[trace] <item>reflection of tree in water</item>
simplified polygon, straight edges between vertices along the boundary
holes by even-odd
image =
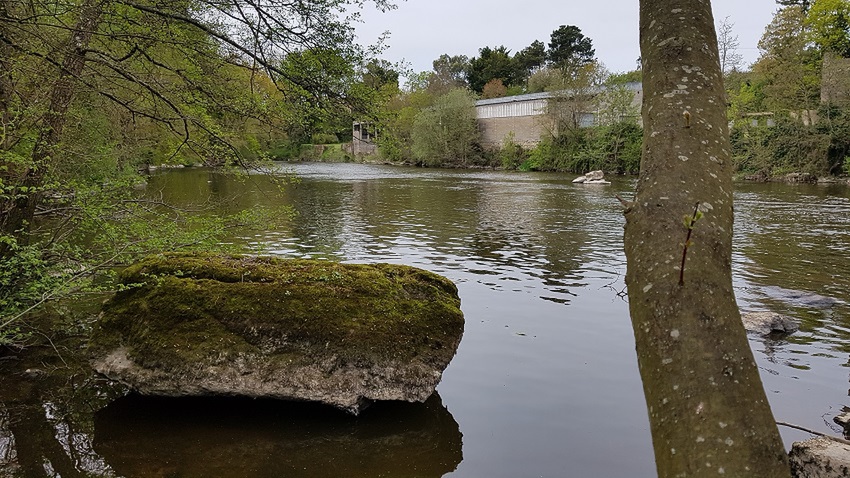
[[[297,214],[289,224],[286,231],[294,241],[288,245],[296,255],[305,255],[327,257],[336,257],[345,242],[343,236],[345,228],[344,211],[347,198],[350,194],[351,185],[345,183],[305,179],[299,184],[290,188],[286,191],[288,201]]]
[[[59,377],[38,378],[33,380],[20,377],[21,370],[3,369],[4,379],[0,384],[4,393],[0,394],[0,475],[5,471],[17,469],[15,473],[10,472],[8,476],[37,477],[49,476],[76,477],[115,477],[111,469],[92,449],[92,406],[96,406],[90,396],[84,398],[77,395],[72,381],[61,384],[56,381],[70,378],[70,374]],[[95,394],[96,390],[87,389],[90,384],[80,388]]]
[[[574,294],[573,290],[586,286],[586,271],[584,266],[589,259],[592,226],[587,220],[593,209],[583,191],[574,188],[562,189],[558,185],[530,183],[506,190],[501,184],[482,188],[478,206],[479,214],[479,224],[473,242],[473,248],[479,256],[490,260],[511,279],[518,275],[525,275],[540,280],[548,292],[540,298],[565,304]]]
[[[10,417],[8,411],[3,403],[0,403],[0,476],[8,477],[20,475],[21,471],[18,462],[15,440],[14,436],[10,428]]]
[[[491,278],[481,280],[487,285],[498,290],[513,282],[531,278],[541,281],[546,289],[557,297],[551,300],[568,301],[570,289],[583,286],[581,273],[582,253],[588,250],[589,239],[583,214],[564,215],[564,211],[580,210],[588,207],[579,195],[560,189],[561,185],[528,180],[508,181],[503,178],[475,179],[447,175],[434,180],[412,179],[359,182],[353,185],[353,199],[348,206],[354,219],[349,221],[358,225],[367,243],[358,248],[347,241],[346,250],[358,250],[360,255],[376,254],[380,257],[390,255],[393,248],[401,255],[413,248],[417,259],[426,258],[436,265]],[[355,241],[359,238],[348,236]]]
[[[128,477],[205,476],[284,476],[288,477],[329,476],[361,477],[390,476],[439,477],[456,469],[462,458],[462,438],[457,424],[436,395],[423,404],[384,403],[375,405],[358,419],[322,406],[258,400],[149,399],[132,396],[116,401],[96,415],[95,447],[121,476]]]

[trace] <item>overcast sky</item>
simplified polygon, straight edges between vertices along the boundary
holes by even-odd
[[[367,7],[362,16],[364,22],[356,26],[360,43],[372,45],[383,31],[391,32],[383,58],[393,62],[405,60],[414,71],[430,70],[432,61],[442,54],[476,56],[479,48],[503,45],[515,53],[538,39],[548,44],[550,33],[561,25],[577,25],[593,42],[597,57],[612,73],[633,70],[639,56],[638,33],[638,0],[518,0],[514,1],[484,0],[398,0],[396,10],[384,14]],[[774,0],[713,0],[714,18],[718,21],[728,16],[740,41],[740,51],[747,66],[758,57],[757,43],[777,7]]]

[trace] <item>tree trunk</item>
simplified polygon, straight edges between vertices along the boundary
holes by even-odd
[[[732,206],[732,167],[722,79],[710,0],[640,0],[640,27],[644,90],[644,149],[635,201],[626,210],[625,248],[628,265],[626,278],[639,364],[649,413],[658,473],[661,477],[732,476],[789,477],[787,459],[744,330],[732,288],[731,263],[733,213]]]
[[[43,196],[44,180],[51,166],[52,156],[59,142],[66,120],[67,113],[76,91],[77,79],[83,71],[86,59],[86,50],[101,18],[101,5],[99,0],[86,0],[81,7],[80,13],[64,51],[61,70],[51,92],[49,107],[42,120],[39,135],[34,146],[30,163],[15,179],[17,188],[16,197],[3,205],[3,216],[0,220],[0,234],[7,234],[17,238],[19,244],[25,244],[29,241],[28,233],[35,211]],[[0,249],[0,258],[9,252],[6,250]]]

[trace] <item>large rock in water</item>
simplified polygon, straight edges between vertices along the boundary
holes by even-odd
[[[819,437],[800,442],[795,442],[789,455],[792,474],[793,478],[845,478],[850,477],[850,445],[838,442],[825,437]]]
[[[358,265],[319,261],[186,254],[154,256],[130,267],[121,274],[122,283],[130,286],[107,302],[92,338],[93,367],[99,372],[146,395],[171,396],[235,396],[266,397],[326,403],[356,414],[374,400],[425,401],[434,391],[462,338],[464,323],[455,284],[439,275],[407,266],[383,264]]]

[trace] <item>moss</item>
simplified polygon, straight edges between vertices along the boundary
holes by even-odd
[[[447,364],[463,332],[463,319],[456,287],[448,279],[416,268],[391,264],[358,265],[319,261],[202,254],[155,255],[121,272],[121,281],[130,287],[107,302],[93,341],[95,355],[129,343],[131,358],[142,366],[178,371],[189,363],[214,363],[262,354],[273,354],[281,360],[332,360],[339,364],[350,363],[364,364],[419,360]]]

